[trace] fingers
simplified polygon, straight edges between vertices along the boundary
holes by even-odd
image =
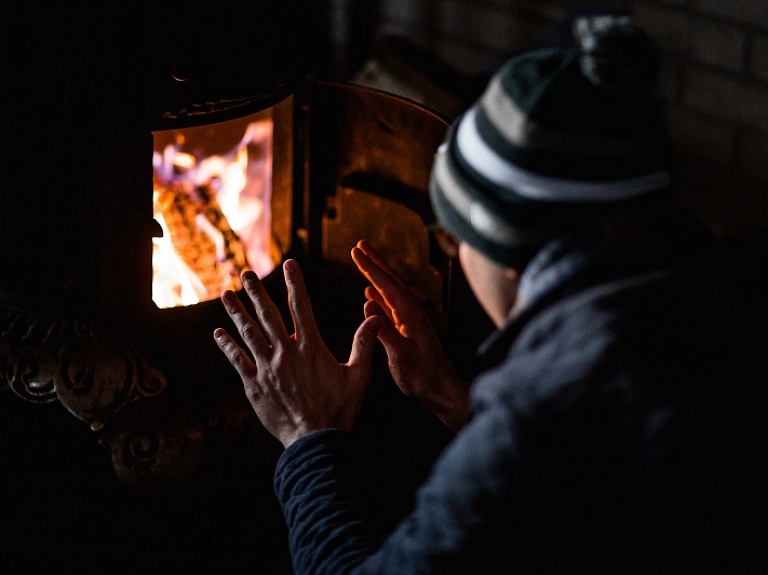
[[[386,300],[386,291],[392,292],[398,289],[402,289],[399,279],[394,271],[390,271],[391,268],[380,265],[370,258],[367,254],[357,247],[352,249],[351,254],[354,262],[363,275],[369,280],[382,296]]]
[[[270,343],[266,336],[257,322],[251,317],[238,297],[231,290],[227,290],[222,294],[221,299],[227,312],[244,341],[255,357],[269,348]]]
[[[269,342],[274,346],[281,345],[288,339],[288,333],[283,322],[282,317],[277,307],[271,299],[256,273],[252,271],[247,271],[242,274],[242,280],[246,291],[253,304],[261,329]],[[255,331],[249,323],[243,323],[242,328],[233,317],[240,332],[248,344],[243,328],[245,328],[257,343],[261,343],[256,335],[249,332]],[[256,349],[251,350],[256,354]],[[246,317],[251,318],[245,314]]]
[[[408,310],[413,308],[413,297],[408,288],[404,286],[398,274],[376,254],[365,241],[360,241],[356,247],[352,249],[352,257],[359,270],[372,284],[375,290],[366,289],[366,297],[378,303],[387,313],[392,321],[398,323],[399,319],[408,316]],[[375,256],[376,260],[369,257],[369,253]]]
[[[391,308],[387,305],[380,293],[373,287],[367,286],[364,291],[364,294],[368,302],[372,302],[376,303],[378,308],[387,316],[390,321],[394,321]]]
[[[402,336],[385,311],[377,302],[369,301],[364,306],[364,313],[366,317],[378,317],[382,318],[382,322],[378,330],[377,337],[388,350],[392,346],[396,345],[402,338]]]
[[[257,360],[268,351],[270,347],[284,346],[290,338],[279,310],[270,297],[262,283],[254,272],[248,271],[242,274],[242,280],[246,291],[253,304],[258,322],[251,318],[239,298],[230,290],[223,293],[221,298],[227,311],[245,342]],[[289,259],[284,262],[283,269],[287,287],[291,312],[293,317],[297,337],[310,337],[319,335],[303,276],[296,260]]]
[[[366,373],[370,372],[370,368],[375,349],[378,331],[383,322],[380,317],[374,315],[366,318],[357,330],[354,336],[348,365],[352,368],[360,371]]]
[[[243,381],[249,381],[256,373],[256,368],[253,362],[248,355],[223,328],[218,328],[214,330],[213,336],[219,348],[224,354],[235,369]]]
[[[371,261],[374,265],[387,274],[404,289],[405,285],[402,281],[399,274],[393,269],[385,259],[380,256],[366,240],[360,240],[352,251],[352,256],[359,268],[358,259],[359,257],[363,263],[367,263],[360,257],[361,253]],[[364,270],[360,269],[365,275],[366,273]]]
[[[319,330],[316,323],[312,309],[311,302],[307,292],[305,282],[299,266],[295,260],[289,259],[284,262],[283,267],[284,275],[288,289],[288,294],[290,307],[293,319],[297,338],[302,338],[319,336]]]

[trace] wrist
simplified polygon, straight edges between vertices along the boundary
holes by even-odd
[[[468,420],[471,412],[469,398],[468,385],[457,373],[453,372],[449,377],[444,378],[441,387],[441,395],[431,407],[432,412],[450,429],[455,432],[459,430]]]

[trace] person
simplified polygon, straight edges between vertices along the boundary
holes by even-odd
[[[657,86],[659,63],[645,34],[627,17],[593,15],[574,20],[574,45],[535,49],[510,58],[494,75],[480,98],[454,121],[434,158],[429,193],[438,224],[458,243],[458,260],[473,293],[496,328],[478,351],[484,369],[468,384],[454,367],[426,313],[395,272],[364,239],[351,249],[351,256],[366,280],[364,318],[354,335],[348,362],[340,364],[322,341],[298,262],[290,258],[282,264],[294,327],[291,332],[255,272],[244,272],[241,279],[255,311],[252,316],[233,291],[220,297],[242,341],[219,327],[212,336],[241,378],[247,398],[261,423],[284,447],[275,469],[274,485],[287,525],[295,573],[463,573],[676,571],[706,564],[726,547],[718,529],[727,493],[735,492],[714,463],[702,474],[701,458],[725,459],[719,377],[727,371],[714,318],[728,319],[717,303],[729,299],[706,286],[719,285],[708,258],[709,234],[681,208],[674,186],[672,149]],[[405,395],[432,412],[455,433],[415,493],[412,508],[382,541],[369,536],[369,520],[354,502],[354,474],[349,474],[349,446],[369,380],[377,341],[385,348],[392,378]]]

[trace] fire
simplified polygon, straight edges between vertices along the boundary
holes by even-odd
[[[275,267],[270,255],[270,203],[272,172],[272,147],[273,125],[271,120],[256,120],[248,123],[241,139],[232,149],[220,154],[207,154],[199,148],[188,150],[191,145],[184,131],[174,132],[173,141],[154,151],[153,163],[154,195],[154,216],[163,231],[162,237],[153,238],[153,301],[160,308],[191,305],[216,298],[226,289],[241,289],[240,273],[249,268],[263,276]],[[208,133],[216,133],[211,127]]]

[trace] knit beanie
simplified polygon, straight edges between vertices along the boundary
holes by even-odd
[[[535,49],[509,59],[493,76],[479,100],[454,121],[435,156],[430,183],[430,198],[440,227],[457,239],[467,243],[502,265],[520,267],[547,241],[565,230],[584,225],[608,210],[646,203],[651,198],[671,196],[670,160],[671,156],[663,104],[657,94],[658,60],[645,34],[626,16],[581,16],[572,23],[573,44]]]

